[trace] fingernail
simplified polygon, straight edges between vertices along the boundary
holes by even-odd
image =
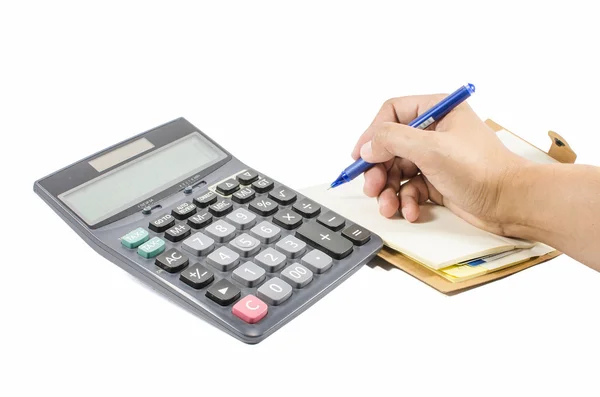
[[[371,141],[367,141],[361,148],[360,153],[362,158],[371,156],[372,152],[372,150]]]
[[[406,208],[402,208],[401,211],[402,214],[405,219],[407,219],[407,210]]]

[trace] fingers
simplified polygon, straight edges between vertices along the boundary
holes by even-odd
[[[421,175],[420,175],[413,178],[401,186],[398,196],[402,215],[408,222],[414,222],[418,219],[420,212],[419,204],[426,202],[429,198],[429,193],[427,185],[425,181]]]
[[[369,197],[377,197],[385,186],[387,179],[387,171],[383,164],[378,164],[373,167],[364,173],[365,181],[363,188],[364,193]]]
[[[387,100],[381,107],[379,111],[371,123],[370,127],[377,124],[385,122],[398,122],[392,100]],[[358,160],[360,149],[363,144],[370,140],[373,132],[373,129],[368,128],[361,136],[355,146],[353,150],[351,155],[354,160]]]

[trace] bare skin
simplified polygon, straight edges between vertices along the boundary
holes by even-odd
[[[514,154],[503,145],[496,135],[465,102],[424,131],[407,126],[409,122],[441,100],[446,95],[425,95],[394,98],[386,101],[373,121],[357,142],[352,153],[354,160],[362,157],[365,161],[378,164],[365,173],[364,193],[370,197],[378,197],[380,213],[388,218],[399,212],[410,222],[416,221],[420,214],[419,205],[429,200],[439,205],[444,205],[457,215],[475,226],[499,235],[533,240],[547,244],[595,270],[600,271],[600,167],[574,164],[537,164]]]

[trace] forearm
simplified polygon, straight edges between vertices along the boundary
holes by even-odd
[[[505,190],[510,193],[506,194],[507,199],[503,205],[505,209],[504,235],[542,242],[595,269],[600,271],[600,168],[586,165],[546,164],[532,164],[520,170],[511,180]]]

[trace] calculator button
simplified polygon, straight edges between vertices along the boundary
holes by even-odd
[[[238,181],[234,179],[229,179],[217,185],[216,190],[221,194],[226,196],[230,195],[237,190],[238,190],[240,185]]]
[[[294,204],[292,209],[307,218],[313,217],[319,214],[321,209],[319,205],[312,201],[307,199],[301,201]]]
[[[149,229],[157,233],[161,233],[165,231],[171,227],[175,225],[175,218],[170,214],[166,214],[162,216],[149,223]]]
[[[217,196],[214,192],[210,191],[198,197],[194,198],[194,202],[198,207],[203,208],[204,208],[216,202],[217,200]]]
[[[275,241],[279,238],[281,229],[278,227],[266,221],[263,221],[257,225],[249,231],[255,236],[263,243],[268,244]]]
[[[287,210],[280,210],[273,218],[273,222],[278,225],[286,229],[290,230],[295,228],[302,224],[302,219],[303,219],[301,215],[293,211]]]
[[[264,193],[269,191],[273,189],[274,185],[273,181],[263,178],[252,183],[252,186],[255,191],[259,193]]]
[[[272,305],[280,305],[290,297],[292,293],[292,288],[290,285],[279,278],[276,277],[269,280],[260,287],[257,291],[257,295],[268,303]]]
[[[197,232],[185,240],[182,244],[183,249],[191,253],[196,256],[202,256],[207,254],[213,250],[215,246],[215,243],[213,239],[200,232]]]
[[[189,236],[191,233],[191,229],[188,225],[184,224],[179,224],[169,229],[165,233],[165,239],[166,239],[172,242],[178,242]]]
[[[247,170],[237,175],[237,180],[243,185],[249,185],[253,182],[257,180],[259,176],[257,172],[253,170]]]
[[[258,266],[252,262],[246,262],[234,270],[232,274],[232,278],[236,281],[243,285],[247,287],[253,287],[261,283],[264,279],[266,274],[265,270]]]
[[[219,248],[210,254],[207,258],[207,263],[208,263],[216,268],[221,271],[228,271],[235,267],[239,262],[240,255],[229,248],[224,246]]]
[[[239,229],[247,229],[251,227],[255,224],[256,220],[256,215],[243,208],[238,208],[226,217],[228,221],[229,221]]]
[[[136,248],[140,245],[145,242],[149,239],[149,234],[144,228],[140,227],[131,231],[125,235],[121,237],[121,244],[127,248]]]
[[[248,202],[255,198],[256,194],[254,190],[248,187],[245,187],[234,193],[231,197],[232,200],[240,204],[243,204]]]
[[[222,306],[226,306],[232,303],[241,296],[241,291],[230,282],[225,279],[221,279],[221,280],[214,284],[207,290],[206,295],[207,297]]]
[[[188,225],[195,229],[199,229],[209,225],[213,218],[212,214],[206,211],[203,211],[203,212],[195,214],[188,219]]]
[[[214,274],[209,270],[200,264],[195,264],[180,274],[180,280],[191,287],[196,289],[200,289],[205,287],[211,283],[214,279]]]
[[[227,214],[233,210],[233,202],[227,199],[223,199],[209,206],[209,210],[213,215],[218,216],[223,216]]]
[[[243,257],[247,257],[255,255],[260,249],[260,241],[246,233],[243,233],[231,241],[230,244],[231,248],[237,252]]]
[[[305,223],[296,231],[295,235],[302,240],[305,241],[314,247],[321,250],[335,259],[341,259],[349,255],[353,251],[353,246],[351,242],[321,225],[317,223]]]
[[[345,223],[345,219],[338,215],[330,211],[329,211],[322,214],[317,218],[317,222],[321,224],[334,231],[339,231],[344,227]]]
[[[218,220],[205,228],[205,232],[214,239],[218,242],[225,242],[230,240],[235,234],[236,228],[232,225],[222,220]]]
[[[258,298],[252,295],[247,295],[233,306],[232,313],[239,318],[247,323],[252,324],[256,323],[266,316],[268,309],[268,305]]]
[[[272,248],[268,248],[255,256],[254,262],[263,268],[268,272],[272,273],[278,271],[285,263],[286,256]]]
[[[173,248],[171,248],[156,258],[155,264],[164,270],[170,273],[174,273],[179,271],[185,268],[189,263],[189,258],[177,250]]]
[[[280,186],[270,192],[268,196],[282,205],[286,205],[290,204],[295,201],[297,197],[295,192],[287,188]]]
[[[301,255],[304,251],[306,247],[306,243],[293,236],[289,235],[281,239],[275,246],[284,253],[287,257],[291,258],[295,258]]]
[[[273,214],[278,210],[278,205],[276,202],[265,197],[258,197],[250,203],[248,208],[254,212],[260,215],[264,216],[268,216]]]
[[[196,209],[196,205],[188,202],[184,202],[176,207],[172,210],[172,214],[176,219],[180,220],[184,220],[196,213],[197,207]]]
[[[303,257],[301,263],[313,272],[318,274],[326,272],[332,266],[333,262],[332,258],[319,250],[312,250]]]
[[[288,283],[293,287],[298,289],[302,288],[311,282],[313,278],[313,272],[305,267],[297,263],[293,263],[293,264],[284,269],[281,273],[281,278]]]
[[[145,258],[151,258],[156,256],[162,253],[165,249],[165,241],[157,237],[153,237],[153,238],[147,241],[139,246],[137,251],[139,255]]]
[[[355,245],[359,246],[364,244],[370,240],[371,233],[367,230],[356,225],[352,225],[347,228],[342,232],[342,236],[348,239]]]

